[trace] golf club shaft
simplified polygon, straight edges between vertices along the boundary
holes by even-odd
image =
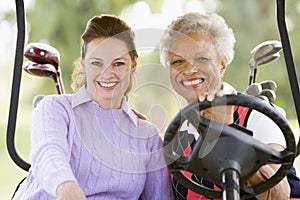
[[[254,83],[255,83],[256,76],[257,68],[251,68],[250,71],[249,82],[249,86]]]
[[[63,81],[61,76],[58,76],[57,79],[58,84],[57,82],[58,87],[57,85],[58,90],[57,88],[59,94],[64,94],[65,92]]]

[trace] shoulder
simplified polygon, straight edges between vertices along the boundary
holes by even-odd
[[[154,123],[149,120],[141,119],[137,117],[137,133],[142,140],[146,140],[148,145],[159,144],[161,144],[162,140],[162,138],[160,134],[160,130]]]
[[[51,109],[49,110],[55,109],[59,109],[63,108],[67,109],[71,105],[71,101],[72,95],[68,94],[58,95],[54,94],[56,95],[36,96],[34,102],[35,110],[46,109]]]
[[[137,126],[140,128],[145,129],[149,129],[149,131],[158,133],[159,132],[158,128],[154,123],[149,120],[142,119],[138,117],[137,118]]]
[[[135,109],[134,108],[130,108],[129,115],[133,118],[134,122],[136,119],[137,125],[138,127],[143,128],[149,128],[151,130],[159,132],[158,131],[158,130],[155,124],[152,122],[151,121],[148,117],[143,114],[139,112]]]

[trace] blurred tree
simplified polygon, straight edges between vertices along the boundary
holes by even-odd
[[[118,1],[114,0],[70,0],[55,1],[49,0],[35,0],[33,8],[27,11],[27,21],[29,25],[29,42],[34,42],[45,41],[59,50],[61,55],[61,60],[62,72],[67,92],[70,92],[70,77],[73,67],[73,62],[80,56],[80,36],[84,30],[87,22],[92,16],[105,13],[114,14],[118,14],[122,8],[128,4],[135,2],[135,0],[131,0],[127,1],[123,0]],[[44,89],[42,86],[40,90]]]
[[[80,36],[84,29],[88,19],[95,15],[105,13],[114,14],[118,15],[121,11],[129,5],[138,1],[136,0],[63,0],[59,1],[45,0],[32,0],[32,8],[27,10],[27,19],[29,34],[29,42],[45,41],[57,48],[61,54],[61,60],[62,72],[67,93],[71,92],[70,83],[70,77],[73,67],[73,62],[79,57],[80,49]],[[276,1],[270,0],[254,0],[242,1],[232,0],[220,1],[216,0],[218,6],[216,12],[223,16],[234,31],[237,39],[235,59],[229,67],[224,80],[229,82],[236,87],[239,91],[243,91],[247,87],[249,70],[248,63],[251,57],[250,52],[256,45],[266,40],[280,40],[277,28],[276,13]],[[267,64],[259,69],[257,75],[257,81],[271,79],[277,82],[278,86],[277,94],[278,98],[276,103],[286,109],[289,118],[295,118],[294,106],[291,106],[292,98],[284,61],[282,52],[281,57],[278,61]],[[300,48],[296,46],[300,41],[298,35],[300,31],[300,24],[295,22],[299,19],[300,0],[290,0],[286,2],[286,20],[289,27],[290,38],[292,45],[294,58],[296,65],[298,64],[297,70],[299,73],[300,53]],[[45,88],[48,93],[56,92],[51,80],[39,80],[39,86],[36,93],[45,93]],[[153,13],[160,13],[164,0],[155,1],[145,0]],[[5,14],[5,19],[12,19],[12,12]],[[148,75],[154,77],[159,75],[155,71]],[[197,0],[206,4],[208,0]],[[147,57],[153,56],[157,56],[157,54],[151,54]],[[141,61],[149,59],[141,57]],[[154,58],[157,64],[159,59]],[[188,0],[182,2],[188,3]]]
[[[266,0],[263,1],[259,0],[243,1],[230,0],[226,1],[219,1],[218,13],[222,15],[234,31],[237,39],[236,48],[235,59],[229,67],[224,80],[233,84],[238,90],[243,91],[248,83],[249,77],[249,71],[248,62],[251,58],[250,51],[258,44],[267,40],[280,40],[280,38],[277,26],[276,9],[276,1]],[[281,58],[274,62],[259,67],[257,74],[257,81],[270,80],[274,80],[278,86],[276,103],[281,106],[286,110],[288,118],[295,118],[295,108],[291,105],[293,101],[285,65],[283,53],[281,51]],[[293,50],[293,54],[298,73],[300,70],[300,47],[296,47],[300,39],[298,36],[300,31],[300,25],[295,22],[299,19],[300,0],[292,0],[286,2],[286,21],[289,28],[290,39]]]

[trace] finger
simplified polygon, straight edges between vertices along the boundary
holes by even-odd
[[[224,94],[237,94],[237,92],[234,87],[233,87],[229,84],[225,82],[222,83],[223,86]]]
[[[211,101],[215,98],[217,91],[215,90],[211,91],[207,96],[207,101]]]
[[[200,102],[204,102],[206,99],[206,94],[199,96],[198,98]]]
[[[215,95],[210,93],[210,94],[207,95],[207,101],[212,101],[213,100]]]
[[[225,95],[225,93],[223,89],[222,90],[218,90],[216,94],[216,96],[221,97]]]
[[[237,91],[235,89],[231,91],[231,95],[237,95]]]

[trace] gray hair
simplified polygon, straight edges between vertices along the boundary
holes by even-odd
[[[226,65],[230,64],[233,59],[234,55],[234,49],[235,39],[234,34],[232,30],[226,23],[224,19],[220,16],[216,14],[208,14],[192,13],[188,13],[175,19],[168,27],[161,41],[161,51],[160,58],[163,65],[168,66],[169,52],[172,45],[177,38],[183,34],[195,33],[202,34],[209,34],[214,37],[216,47],[218,54],[224,61]]]

